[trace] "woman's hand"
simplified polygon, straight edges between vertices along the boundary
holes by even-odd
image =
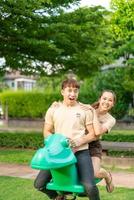
[[[58,108],[60,106],[60,102],[54,101],[51,106],[51,108]]]
[[[91,110],[93,111],[94,110],[92,106],[89,104],[84,104],[80,102],[79,103],[80,107],[84,110],[86,111]]]

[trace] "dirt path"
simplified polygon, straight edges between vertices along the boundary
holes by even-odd
[[[38,170],[31,169],[29,166],[23,165],[10,164],[6,164],[0,163],[0,176],[8,176],[24,178],[34,179],[38,173]],[[117,187],[121,187],[134,188],[134,173],[116,172],[112,172],[113,180],[115,186]],[[105,185],[104,181],[101,181],[100,185]]]

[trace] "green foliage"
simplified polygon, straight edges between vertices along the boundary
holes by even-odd
[[[115,11],[112,13],[111,24],[112,30],[114,42],[113,41],[113,45],[115,48],[115,53],[116,57],[118,57],[123,56],[126,62],[132,57],[129,56],[134,55],[134,47],[133,43],[134,39],[134,14],[133,16],[134,10],[134,1],[132,0],[112,0],[111,2],[113,11]]]
[[[20,132],[1,132],[0,135],[0,147],[13,148],[18,148],[35,149],[39,148],[43,146],[43,134],[41,133],[30,132],[26,133]],[[129,132],[128,134],[127,130],[125,134],[125,131],[120,132],[120,134],[117,130],[117,132],[112,132],[108,134],[105,134],[102,138],[102,140],[109,141],[127,142],[134,142],[134,136],[133,132]]]
[[[25,149],[23,148],[34,149],[38,149],[40,147],[44,146],[43,143],[43,134],[39,133],[29,132],[30,133],[17,132],[13,132],[7,133],[9,132],[4,132],[2,133],[1,131],[0,136],[0,147],[13,148],[20,148]]]
[[[4,1],[6,0],[0,0],[1,9],[0,16],[0,27],[1,25],[0,34],[1,41],[0,46],[0,57],[4,57],[6,61],[5,65],[0,68],[0,72],[6,70],[5,66],[9,66],[13,69],[19,69],[28,73],[32,70],[33,73],[38,70],[42,71],[42,64],[38,65],[37,60],[44,61],[49,61],[59,53],[59,51],[56,47],[52,42],[53,41],[48,39],[48,28],[50,21],[49,22],[50,15],[58,13],[58,9],[61,7],[67,8],[71,4],[78,3],[80,0],[37,0],[39,1],[33,0],[27,0],[29,1],[23,0],[15,0],[17,1],[10,0]],[[36,67],[32,65],[33,61],[36,63]]]
[[[114,156],[119,157],[134,157],[134,151],[116,151],[108,150],[108,156],[111,156],[116,157]]]
[[[132,0],[112,0],[111,2],[112,8],[114,11],[113,16],[112,14],[112,19],[114,23],[113,24],[113,29],[117,37],[122,40],[127,39],[131,39],[129,38],[133,35],[134,36],[133,30],[134,24],[134,17],[133,13],[134,9],[134,1]]]
[[[79,96],[79,100],[84,103],[91,104],[97,100],[98,96],[98,95],[94,89],[93,90],[93,85],[94,77],[90,78],[92,77],[88,78],[87,78],[80,82],[83,82],[81,83],[81,87]]]
[[[73,69],[75,73],[81,76],[86,76],[93,71],[96,71],[102,65],[109,62],[110,54],[111,50],[110,46],[111,42],[110,40],[111,36],[109,30],[107,17],[108,13],[102,7],[80,8],[71,12],[65,12],[63,8],[67,8],[75,3],[78,4],[80,0],[50,0],[28,1],[24,0],[20,1],[7,1],[1,0],[1,14],[0,16],[1,24],[0,36],[1,40],[0,47],[0,56],[5,58],[6,62],[4,66],[0,68],[0,72],[6,70],[5,66],[9,66],[13,69],[18,69],[25,73],[37,73],[42,75],[47,74],[56,75],[60,73],[65,73],[69,69]]]
[[[61,89],[61,84],[62,80],[64,80],[62,76],[60,77],[54,77],[45,76],[41,77],[37,80],[35,88],[35,91],[41,91],[49,94],[54,92],[55,94],[55,92],[59,93]]]
[[[134,83],[133,79],[134,69],[134,25],[134,1],[132,0],[112,0],[111,2],[112,8],[114,12],[112,13],[111,22],[112,31],[113,39],[113,51],[116,58],[118,58],[122,56],[124,59],[125,66],[126,66],[124,78],[124,82],[123,83],[126,90],[132,92],[134,91]]]
[[[14,118],[43,118],[45,114],[46,111],[53,101],[58,100],[60,95],[56,93],[44,93],[35,91],[31,92],[27,92],[21,91],[16,92],[8,91],[9,92],[4,92],[0,94],[0,98],[3,108],[4,108],[6,104],[8,107],[8,113],[9,117]]]
[[[105,134],[102,136],[102,140],[105,141],[121,142],[134,142],[134,135],[133,131],[128,132],[124,130],[124,131],[119,132],[117,131],[113,131],[107,134]]]
[[[0,81],[0,92],[10,89],[9,88],[3,81]]]
[[[125,89],[125,90],[133,93],[134,91],[134,77],[133,79],[134,75],[134,65],[130,65],[125,69],[124,80],[123,84]]]
[[[134,120],[134,108],[129,108],[128,113],[128,115],[132,117]]]
[[[59,62],[63,64],[64,66],[63,70],[60,70],[64,72],[69,69],[73,70],[75,74],[79,74],[79,76],[86,76],[94,71],[98,70],[100,66],[109,61],[109,57],[110,47],[109,43],[110,41],[110,34],[108,28],[106,19],[107,13],[105,10],[98,6],[99,7],[85,8],[80,8],[72,12],[66,13],[62,13],[57,18],[53,17],[52,20],[53,20],[50,26],[51,30],[53,30],[53,34],[51,31],[51,36],[54,44],[61,50],[61,55],[59,58]]]

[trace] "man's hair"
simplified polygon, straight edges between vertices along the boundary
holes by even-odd
[[[63,81],[61,87],[63,89],[67,87],[71,87],[79,89],[80,87],[79,83],[74,79],[67,79]]]

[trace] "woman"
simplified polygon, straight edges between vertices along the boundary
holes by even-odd
[[[115,119],[109,112],[112,108],[114,105],[116,101],[116,96],[114,92],[110,90],[106,90],[102,92],[98,100],[98,101],[93,104],[92,104],[94,115],[94,130],[97,131],[98,131],[98,127],[96,127],[96,120],[99,120],[100,124],[100,131],[102,136],[104,133],[108,133],[115,124],[116,120]],[[94,169],[94,173],[95,177],[100,178],[104,178],[106,183],[106,188],[108,192],[112,192],[114,190],[114,186],[112,181],[112,177],[109,171],[108,173],[105,169],[101,168],[101,167],[102,147],[100,141],[100,139],[97,140],[90,143],[89,144],[89,151],[92,158],[93,165]],[[91,106],[90,105],[88,106],[84,104],[81,104],[83,109],[87,109],[90,108],[91,110]],[[97,114],[97,119],[96,117]]]

